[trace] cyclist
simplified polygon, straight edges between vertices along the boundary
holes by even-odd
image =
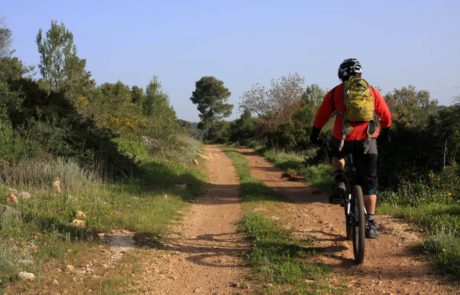
[[[343,61],[340,65],[338,71],[338,76],[342,83],[336,86],[324,96],[322,103],[317,112],[313,125],[310,141],[316,144],[322,144],[319,136],[321,128],[325,125],[331,116],[336,115],[329,156],[334,172],[335,183],[333,191],[328,201],[333,204],[341,204],[346,190],[344,175],[345,163],[344,157],[351,152],[357,169],[358,183],[362,186],[367,214],[366,221],[366,238],[377,238],[379,234],[375,226],[374,214],[377,201],[378,187],[377,166],[378,154],[376,138],[379,138],[379,142],[389,141],[389,130],[391,123],[391,113],[384,99],[377,89],[369,85],[369,89],[375,114],[373,121],[355,122],[347,122],[349,128],[347,132],[344,131],[346,108],[344,83],[351,79],[361,78],[362,70],[361,66],[357,59],[351,58]]]

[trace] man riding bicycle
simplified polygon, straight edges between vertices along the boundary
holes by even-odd
[[[374,217],[378,191],[377,162],[378,158],[377,141],[389,141],[389,130],[391,123],[391,113],[385,101],[379,91],[361,78],[362,68],[357,59],[345,59],[340,65],[338,71],[338,76],[343,83],[339,84],[326,94],[316,115],[310,139],[312,143],[321,144],[319,136],[321,128],[325,125],[331,116],[336,115],[329,153],[329,157],[334,171],[335,183],[333,191],[328,201],[333,204],[341,204],[344,197],[346,189],[344,174],[345,166],[345,156],[352,153],[357,169],[358,181],[363,190],[366,210],[367,211],[366,238],[377,238],[379,234],[375,226]]]

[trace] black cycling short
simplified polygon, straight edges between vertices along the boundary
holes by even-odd
[[[348,154],[352,153],[354,162],[357,169],[358,183],[362,187],[364,195],[369,195],[378,194],[378,179],[377,172],[378,152],[376,139],[369,139],[357,141],[345,141],[344,146],[340,152],[339,149],[340,141],[332,137],[330,147],[328,151],[329,158],[335,157],[342,159]]]

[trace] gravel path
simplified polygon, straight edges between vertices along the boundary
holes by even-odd
[[[137,292],[141,294],[233,294],[237,292],[241,293],[240,284],[248,270],[242,263],[240,258],[243,253],[249,250],[249,246],[239,233],[238,227],[242,217],[239,195],[239,180],[230,160],[217,146],[206,146],[205,155],[209,158],[207,165],[208,181],[209,185],[203,195],[197,199],[185,216],[183,222],[175,229],[175,233],[162,240],[165,245],[164,250],[153,249],[145,259],[142,266],[142,276],[137,284]]]
[[[436,269],[425,259],[416,258],[410,248],[420,240],[419,234],[411,231],[408,225],[399,220],[386,216],[378,216],[379,226],[381,236],[375,240],[366,240],[366,253],[363,265],[356,266],[352,264],[353,255],[351,242],[344,240],[345,231],[343,208],[337,205],[331,205],[327,203],[327,196],[317,190],[313,189],[303,182],[292,182],[283,177],[283,171],[278,169],[271,163],[250,149],[241,149],[238,151],[245,156],[249,164],[253,176],[261,180],[270,188],[285,196],[287,201],[280,213],[279,218],[286,227],[293,231],[298,238],[313,237],[317,246],[319,255],[318,260],[323,263],[332,267],[334,272],[340,275],[350,287],[350,293],[355,294],[460,294],[458,283],[447,281],[445,277],[438,274]],[[332,275],[331,284],[337,283],[336,278]]]

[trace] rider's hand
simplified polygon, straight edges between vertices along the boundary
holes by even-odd
[[[322,143],[321,139],[319,138],[320,130],[320,129],[313,127],[311,132],[310,139],[310,143],[317,145],[321,145]]]
[[[382,128],[380,131],[380,133],[377,140],[378,140],[378,144],[387,143],[391,141],[390,132],[390,128]]]

